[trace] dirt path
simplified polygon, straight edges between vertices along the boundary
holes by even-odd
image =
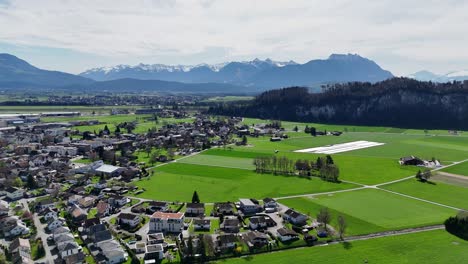
[[[454,178],[466,181],[468,181],[468,177],[466,176],[455,174],[450,173],[446,172],[439,171],[439,172],[436,173],[440,175],[441,175],[441,176]]]

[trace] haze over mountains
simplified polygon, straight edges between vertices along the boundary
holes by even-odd
[[[25,88],[32,89],[36,88],[97,90],[133,92],[149,91],[160,92],[199,92],[254,93],[279,87],[296,86],[316,87],[322,84],[356,81],[375,82],[394,77],[389,71],[384,70],[373,61],[354,54],[334,54],[324,60],[314,60],[301,64],[292,61],[284,62],[279,62],[268,59],[263,61],[258,59],[244,62],[231,62],[214,65],[203,64],[194,66],[171,66],[159,64],[148,65],[142,64],[131,66],[121,65],[114,67],[98,68],[89,70],[79,75],[75,75],[56,71],[49,71],[40,69],[31,65],[27,62],[9,54],[0,54],[0,88]]]
[[[420,71],[410,75],[407,77],[422,81],[442,82],[461,81],[468,80],[468,70],[455,71],[449,72],[450,73],[440,75],[427,71],[423,70],[425,71]]]

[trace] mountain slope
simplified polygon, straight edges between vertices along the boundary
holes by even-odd
[[[382,69],[374,62],[360,56],[350,54],[344,55],[334,54],[325,60],[313,60],[303,64],[299,64],[292,61],[286,62],[279,62],[268,59],[239,62],[232,62],[214,65],[205,64],[193,66],[185,66],[181,65],[171,66],[159,64],[150,65],[140,64],[135,66],[121,65],[114,67],[96,68],[87,71],[79,75],[97,80],[110,80],[122,78],[130,78],[146,80],[156,79],[160,80],[192,83],[203,82],[232,83],[236,85],[266,88],[274,88],[282,86],[304,85],[309,86],[325,83],[356,81],[364,81],[375,82],[394,77],[391,73]]]
[[[48,71],[37,68],[31,65],[27,62],[9,54],[0,54],[0,87],[12,87],[10,88],[30,86],[31,87],[58,87],[75,84],[89,84],[95,81],[90,79],[75,75],[56,71]]]

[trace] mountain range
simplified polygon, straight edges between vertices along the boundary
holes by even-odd
[[[251,61],[233,62],[212,65],[204,64],[192,66],[181,65],[173,66],[158,64],[147,65],[141,64],[135,66],[121,65],[113,67],[95,68],[77,75],[56,71],[43,70],[34,66],[23,60],[9,54],[0,54],[0,88],[7,89],[50,89],[117,92],[170,92],[207,93],[255,93],[274,88],[292,86],[318,87],[323,84],[357,81],[375,82],[394,77],[389,71],[384,70],[374,62],[355,54],[334,54],[324,60],[312,60],[304,64],[300,64],[293,61],[283,62],[274,61],[269,59],[264,60],[256,59]]]
[[[284,62],[274,61],[270,59],[263,60],[257,59],[251,61],[233,62],[212,65],[202,64],[193,66],[179,65],[174,66],[159,64],[141,64],[133,66],[125,65],[118,65],[113,67],[93,68],[79,75],[99,81],[126,78],[149,80],[155,79],[159,80],[192,83],[206,82],[223,83],[229,83],[235,85],[262,88],[271,88],[289,86],[313,86],[318,84],[339,82],[360,81],[376,82],[394,77],[390,72],[384,70],[374,62],[355,54],[333,54],[326,60],[312,60],[304,64],[300,64],[293,61]]]
[[[408,76],[407,77],[415,79],[421,81],[427,81],[438,82],[442,83],[454,81],[461,81],[468,80],[468,70],[454,71],[450,72],[446,74],[439,75],[431,72],[423,70],[415,73]]]

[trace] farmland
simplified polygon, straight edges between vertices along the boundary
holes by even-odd
[[[311,259],[318,263],[421,263],[421,259],[424,259],[424,263],[438,264],[447,263],[462,263],[468,259],[468,242],[460,239],[449,234],[443,230],[437,230],[426,232],[371,239],[367,240],[350,242],[343,244],[336,244],[323,247],[316,247],[270,253],[242,258],[236,258],[218,262],[228,264],[239,264],[248,263],[252,264],[261,263],[269,263],[273,264],[288,263],[310,263]],[[437,245],[436,251],[433,245]]]
[[[463,162],[465,163],[458,164],[442,170],[442,171],[450,173],[459,175],[468,176],[468,162]]]
[[[378,227],[382,230],[396,230],[406,228],[436,224],[440,224],[451,215],[456,214],[455,210],[449,209],[389,193],[381,190],[369,189],[342,193],[338,193],[330,195],[319,195],[298,201],[293,199],[292,202],[296,209],[306,211],[309,207],[309,203],[316,204],[311,207],[319,205],[323,207],[327,207],[337,212],[341,212],[352,217],[354,219],[359,219],[364,225],[359,227],[365,229],[366,222],[370,223],[370,229]],[[289,206],[289,201],[286,199],[279,201]]]
[[[153,199],[187,201],[191,198],[193,191],[197,190],[203,202],[233,201],[243,197],[261,198],[266,197],[277,197],[310,193],[325,192],[339,190],[356,187],[355,185],[346,183],[331,183],[323,181],[319,179],[309,179],[275,175],[269,175],[257,174],[250,170],[201,165],[187,164],[181,162],[177,162],[156,168],[154,174],[148,179],[143,179],[135,184],[147,190],[137,197]],[[258,188],[266,182],[268,182],[268,188]]]

